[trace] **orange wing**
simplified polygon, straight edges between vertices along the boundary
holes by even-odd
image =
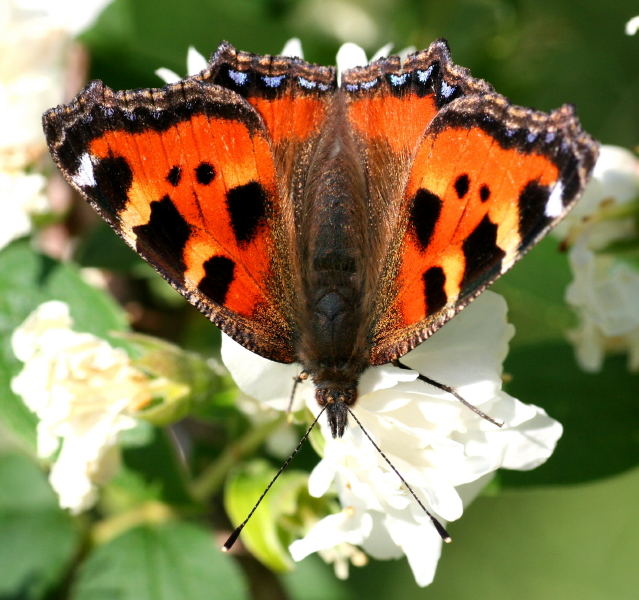
[[[330,111],[336,88],[335,68],[310,64],[297,57],[259,55],[237,50],[227,42],[223,42],[212,57],[210,67],[197,76],[198,79],[225,87],[244,97],[262,117],[271,142],[286,217],[285,222],[290,227],[289,236],[291,250],[295,250],[297,235],[293,224],[300,216],[302,191],[306,185],[314,153]]]
[[[43,120],[52,155],[70,184],[83,194],[120,236],[171,283],[182,294],[224,330],[256,352],[280,360],[292,360],[290,324],[275,300],[282,283],[276,280],[270,258],[274,250],[273,229],[279,217],[278,195],[275,183],[275,168],[267,134],[258,114],[232,91],[188,80],[160,90],[115,93],[98,82],[91,84],[72,104],[48,111]]]
[[[346,114],[367,172],[370,203],[369,212],[379,226],[380,249],[382,253],[394,244],[402,217],[399,207],[417,147],[428,126],[442,108],[457,98],[472,94],[478,95],[492,92],[493,88],[486,82],[471,78],[468,70],[453,64],[445,41],[438,40],[429,47],[408,57],[403,63],[398,56],[379,59],[371,64],[346,71],[341,78],[347,109]],[[389,278],[387,272],[383,276],[381,287],[385,287],[384,278]],[[374,312],[384,312],[385,308],[379,306]]]
[[[597,157],[597,144],[582,131],[570,107],[564,107],[548,115],[511,105],[486,82],[471,78],[469,71],[452,64],[446,44],[440,40],[401,63],[398,57],[383,59],[365,67],[345,72],[343,79],[350,123],[367,165],[370,195],[382,227],[387,253],[383,256],[371,334],[370,364],[382,364],[400,357],[432,334],[517,261],[535,243],[566,213],[581,191]]]
[[[309,151],[318,135],[335,86],[333,69],[312,66],[299,59],[251,55],[222,43],[204,72],[162,89],[114,92],[97,81],[87,87],[72,103],[48,111],[43,118],[51,153],[69,183],[84,195],[116,232],[191,302],[223,330],[247,348],[275,361],[290,362],[294,359],[293,277],[289,267],[295,234],[295,193],[305,172],[290,168],[300,150]]]
[[[593,166],[597,153],[596,143],[581,130],[571,107],[565,106],[549,115],[511,106],[501,95],[461,98],[441,111],[431,123],[417,150],[403,198],[402,212],[405,216],[400,238],[401,244],[393,289],[393,301],[386,315],[379,321],[372,353],[374,362],[385,362],[406,352],[438,329],[516,262],[563,217],[577,199]]]

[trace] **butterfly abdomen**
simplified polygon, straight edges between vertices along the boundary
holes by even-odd
[[[338,126],[333,136],[327,136],[318,150],[311,171],[313,175],[305,189],[305,203],[309,209],[302,224],[301,253],[303,257],[302,282],[304,309],[298,317],[298,329],[300,333],[299,360],[316,384],[316,399],[321,406],[327,406],[328,419],[334,436],[342,436],[347,419],[347,407],[356,401],[358,379],[367,364],[366,338],[362,334],[366,309],[363,303],[365,292],[365,275],[363,267],[367,253],[368,242],[361,224],[365,218],[366,183],[361,166],[361,161],[357,160],[349,130]],[[335,119],[340,122],[338,109]]]

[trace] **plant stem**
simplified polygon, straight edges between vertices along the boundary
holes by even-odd
[[[249,430],[246,434],[234,442],[221,454],[217,460],[207,467],[191,485],[191,493],[196,500],[204,502],[218,491],[231,468],[241,459],[255,451],[264,441],[270,435],[286,421],[285,415],[281,415],[275,419]]]

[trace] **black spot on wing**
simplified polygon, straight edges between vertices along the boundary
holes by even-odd
[[[471,234],[467,237],[462,246],[466,264],[461,286],[461,294],[470,293],[501,272],[501,263],[505,253],[497,244],[497,234],[498,226],[491,221],[486,214],[483,219]]]
[[[229,288],[234,279],[235,263],[234,261],[224,256],[213,256],[206,261],[203,265],[205,271],[205,275],[198,284],[198,289],[206,296],[218,304],[224,305]]]
[[[426,304],[427,315],[431,315],[435,313],[445,306],[447,301],[447,296],[444,289],[446,279],[444,271],[441,267],[432,267],[423,273],[422,277],[424,285],[424,293]]]
[[[91,187],[87,191],[96,201],[105,213],[113,217],[117,216],[120,211],[125,207],[133,178],[133,173],[126,159],[120,155],[101,159],[94,167],[93,175],[96,183],[95,187]]]
[[[181,173],[182,175],[181,168],[175,164],[169,171],[165,179],[174,187],[178,185],[181,179]]]
[[[425,250],[429,243],[441,211],[442,201],[438,196],[425,189],[421,188],[416,193],[411,202],[410,215],[410,221],[418,244],[421,250]]]
[[[133,232],[137,235],[136,249],[143,256],[157,264],[170,276],[177,279],[178,283],[183,283],[183,276],[186,269],[183,256],[183,251],[191,233],[191,228],[179,212],[167,194],[161,200],[152,202],[150,206],[151,212],[148,224],[134,227]]]
[[[267,215],[268,205],[267,195],[264,189],[258,182],[253,181],[243,185],[238,186],[227,191],[226,198],[232,228],[238,245],[247,245],[254,239],[260,227],[263,223]]]
[[[469,189],[470,183],[469,178],[467,174],[463,174],[458,176],[454,184],[454,185],[458,198],[461,199],[466,195]]]
[[[202,162],[196,167],[195,172],[196,180],[203,185],[208,185],[214,180],[216,173],[214,167],[210,163],[206,162]]]
[[[521,240],[520,247],[525,247],[531,243],[536,237],[536,236],[553,220],[544,214],[550,194],[549,188],[540,184],[538,181],[533,180],[528,182],[520,193],[518,201],[519,205],[519,231]]]
[[[482,202],[486,202],[490,197],[491,193],[490,189],[487,184],[483,184],[480,188],[480,199]]]

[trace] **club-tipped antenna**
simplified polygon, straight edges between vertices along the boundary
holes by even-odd
[[[237,540],[241,532],[256,510],[275,482],[299,451],[323,413],[326,407],[323,407],[315,418],[302,437],[296,447],[284,462],[265,489],[243,522],[234,530],[221,548],[222,552],[228,552]]]
[[[286,412],[287,418],[287,422],[291,423],[293,419],[292,414],[292,409],[296,391],[298,385],[307,379],[308,379],[308,374],[305,370],[296,375],[293,379],[293,385],[290,396],[288,406]]]
[[[434,380],[418,372],[418,379],[452,395],[466,407],[479,416],[498,427],[503,427],[504,422],[491,417],[466,400],[452,387]],[[402,363],[398,360],[394,360],[393,364],[398,367],[407,370],[414,370]]]
[[[360,428],[364,434],[373,446],[406,487],[413,498],[430,519],[436,530],[444,542],[449,543],[453,540],[444,527],[425,506],[402,475],[373,439],[352,410],[347,406],[348,411]]]

